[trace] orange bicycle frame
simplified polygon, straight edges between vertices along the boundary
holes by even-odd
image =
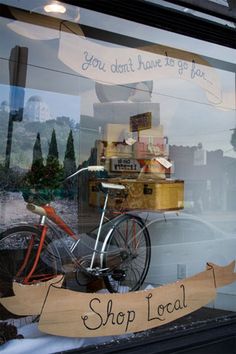
[[[41,252],[44,244],[48,228],[48,227],[45,223],[45,217],[48,217],[52,221],[72,238],[77,239],[74,233],[66,223],[57,215],[55,211],[52,207],[48,205],[41,207],[35,206],[35,210],[32,210],[33,206],[34,205],[30,205],[30,210],[41,216],[40,227],[42,231],[40,237],[40,241],[34,260],[33,264],[31,269],[24,279],[22,284],[29,284],[32,282],[31,279],[35,271],[39,261]],[[23,271],[27,265],[30,258],[34,243],[34,236],[33,234],[29,243],[25,257],[21,266],[19,270],[15,276],[19,276]],[[39,280],[47,280],[53,277],[55,275],[50,275],[41,274],[33,276],[41,279]]]

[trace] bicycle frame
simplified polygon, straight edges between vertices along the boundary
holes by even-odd
[[[75,234],[65,222],[57,215],[55,211],[51,206],[47,205],[43,207],[39,211],[38,207],[31,204],[27,204],[27,209],[39,215],[40,215],[40,219],[39,224],[41,231],[40,241],[39,246],[36,253],[32,267],[30,271],[23,281],[23,284],[29,284],[32,276],[38,264],[40,257],[41,252],[45,241],[46,235],[48,230],[51,225],[49,227],[47,219],[51,220],[55,224],[69,236],[76,240],[77,238]],[[26,253],[24,261],[17,274],[18,275],[24,270],[30,257],[34,242],[33,235]],[[57,235],[55,228],[53,228],[53,233]],[[65,246],[64,244],[64,248],[69,252],[69,250]],[[70,252],[70,256],[72,257],[72,252]],[[34,208],[38,210],[33,210]],[[61,237],[56,237],[59,239]]]
[[[52,220],[53,224],[54,223],[68,235],[77,241],[77,238],[75,234],[67,224],[56,214],[55,210],[51,206],[46,204],[42,207],[39,207],[33,204],[27,204],[27,209],[32,212],[36,214],[40,215],[40,219],[39,224],[42,230],[41,234],[39,247],[38,247],[34,262],[31,270],[25,278],[23,282],[25,284],[30,284],[30,279],[34,272],[38,264],[43,246],[46,236],[48,228],[46,222],[47,218]],[[34,239],[32,238],[28,247],[25,258],[17,274],[18,275],[24,270],[30,257],[34,242]],[[82,172],[86,170],[91,171],[100,171],[104,170],[104,166],[88,166],[77,171],[71,175],[64,180],[67,180]]]
[[[64,244],[64,249],[68,252],[72,260],[74,257],[72,252],[77,246],[80,239],[79,235],[76,235],[73,231],[56,212],[54,208],[47,204],[43,206],[39,206],[29,203],[27,205],[27,209],[32,212],[40,216],[40,220],[39,224],[42,230],[40,239],[40,243],[35,257],[33,265],[29,273],[25,278],[23,282],[25,284],[29,284],[32,276],[38,264],[48,228],[47,224],[47,220],[49,220],[59,228],[63,231],[75,241],[74,246],[73,244],[69,250]],[[125,186],[106,183],[102,183],[103,187],[107,190],[100,220],[97,234],[96,236],[95,245],[93,249],[91,258],[90,265],[86,270],[88,273],[94,271],[94,264],[96,255],[98,252],[98,245],[100,240],[100,236],[105,215],[107,207],[108,197],[109,196],[108,189],[111,188],[120,189],[124,189]],[[27,251],[25,258],[21,267],[18,273],[22,271],[26,265],[29,259],[33,245],[33,239]],[[85,170],[96,170],[102,166],[90,166],[90,167],[81,169],[67,178],[68,179]],[[100,266],[103,262],[104,248],[104,244],[100,256]],[[99,273],[99,270],[104,271],[100,268],[96,268],[96,273]],[[55,228],[53,228],[54,232],[55,234]],[[107,233],[110,234],[111,230]]]
[[[41,233],[40,244],[37,250],[34,263],[30,272],[25,279],[23,283],[29,283],[31,277],[35,270],[37,266],[45,239],[48,228],[47,219],[51,221],[56,225],[70,237],[76,242],[73,245],[70,249],[66,249],[65,244],[64,247],[69,253],[72,259],[73,255],[72,252],[76,247],[80,239],[80,235],[76,235],[73,231],[63,220],[50,205],[47,205],[39,207],[33,204],[27,204],[27,209],[36,214],[40,216],[40,220],[39,224],[41,227],[42,231]],[[98,245],[100,238],[101,231],[103,223],[107,205],[108,198],[108,194],[107,192],[105,199],[104,205],[95,242],[95,245],[92,254],[90,265],[87,269],[88,272],[93,270],[94,265],[95,257],[98,251]],[[31,249],[28,249],[24,262],[19,272],[20,272],[27,262],[30,256]],[[54,232],[55,234],[55,227]]]

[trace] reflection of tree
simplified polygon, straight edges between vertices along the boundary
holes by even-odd
[[[50,140],[48,155],[47,160],[47,164],[53,159],[58,160],[59,154],[58,156],[58,151],[56,135],[55,129],[53,129],[51,137],[51,142]]]
[[[67,176],[75,172],[76,168],[76,163],[74,145],[74,141],[72,131],[71,129],[68,136],[67,142],[64,160],[64,168],[65,176]]]
[[[27,174],[25,180],[25,184],[24,186],[26,189],[23,194],[26,200],[30,200],[35,197],[32,194],[32,189],[37,190],[41,197],[46,201],[48,201],[52,199],[56,191],[61,185],[62,180],[63,176],[63,168],[59,163],[57,143],[56,134],[54,128],[51,135],[51,140],[49,146],[48,154],[46,162],[46,166],[44,166],[41,145],[40,135],[38,132],[36,139],[33,150],[33,159],[31,169]],[[39,200],[32,199],[33,202],[39,202]]]
[[[74,146],[74,141],[73,137],[72,130],[70,130],[67,141],[66,149],[64,159],[64,176],[66,177],[72,174],[76,171],[76,162]],[[72,198],[76,187],[76,183],[75,180],[71,179],[70,180],[64,182],[65,195]]]
[[[53,129],[49,146],[48,154],[46,162],[44,178],[44,182],[46,187],[50,189],[58,188],[59,187],[62,180],[63,174],[63,169],[59,161],[59,156],[58,151],[56,134],[55,129]]]
[[[37,185],[40,185],[42,179],[43,179],[45,171],[43,160],[41,145],[40,134],[38,133],[34,144],[33,151],[33,159],[31,167],[31,170],[27,173],[26,178],[27,184],[28,184],[33,187],[37,187]]]
[[[36,139],[33,149],[33,160],[32,167],[33,165],[36,161],[39,161],[42,166],[43,166],[43,162],[42,151],[41,144],[40,135],[38,132]]]
[[[70,185],[63,185],[63,178],[76,171],[76,158],[75,151],[78,150],[78,138],[74,139],[78,131],[72,129],[71,125],[73,125],[71,121],[68,117],[59,117],[58,121],[48,122],[23,122],[15,126],[15,132],[13,137],[12,154],[11,164],[15,167],[6,170],[0,161],[0,189],[15,191],[24,190],[30,192],[34,189],[41,193],[43,191],[49,196],[57,194],[68,197],[73,195],[77,185],[77,179],[72,179]],[[0,137],[5,146],[8,116],[6,112],[0,111],[1,124]],[[0,151],[0,158],[5,155],[4,147]],[[48,151],[44,150],[49,140]],[[63,162],[59,159],[64,155]],[[65,192],[63,190],[64,186]]]
[[[34,122],[23,121],[19,123],[17,121],[14,126],[14,130],[12,140],[11,163],[11,167],[16,166],[27,170],[30,168],[32,160],[32,151],[35,140],[36,134],[40,132],[42,152],[44,157],[46,157],[48,152],[48,140],[50,142],[52,130],[55,129],[56,134],[59,157],[63,157],[65,152],[65,146],[68,135],[71,129],[73,130],[75,151],[78,151],[79,145],[79,141],[78,136],[79,132],[75,129],[75,125],[73,121],[67,117],[59,118],[60,119],[42,122],[38,121]],[[6,142],[8,125],[8,113],[6,112],[0,111],[1,128],[0,131],[0,163],[2,163],[5,159]]]

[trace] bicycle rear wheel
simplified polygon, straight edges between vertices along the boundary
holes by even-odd
[[[144,281],[149,268],[151,256],[151,245],[148,231],[141,219],[125,213],[113,226],[113,230],[107,240],[105,240],[104,258],[104,268],[107,268],[111,270],[110,274],[104,277],[104,281],[107,288],[110,292],[127,292],[139,290]]]
[[[9,296],[13,295],[12,282],[15,281],[22,284],[32,268],[36,253],[40,242],[41,232],[39,228],[28,225],[23,225],[11,228],[3,232],[0,236],[0,292],[1,296]],[[29,282],[36,282],[45,281],[53,277],[58,274],[57,269],[58,255],[57,250],[53,246],[50,239],[46,236],[37,266]],[[26,263],[26,256],[29,249],[31,250],[27,261]]]

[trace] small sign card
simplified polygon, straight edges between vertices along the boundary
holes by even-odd
[[[170,169],[168,168],[172,167],[172,163],[165,158],[163,157],[155,157],[155,160],[158,162],[167,169]]]
[[[110,165],[111,171],[116,172],[121,172],[119,171],[128,172],[139,172],[141,168],[139,163],[136,159],[118,158],[111,158],[110,161]]]
[[[150,129],[152,126],[152,113],[150,112],[146,112],[144,113],[135,115],[130,117],[130,130],[131,132],[135,132],[143,130]]]

